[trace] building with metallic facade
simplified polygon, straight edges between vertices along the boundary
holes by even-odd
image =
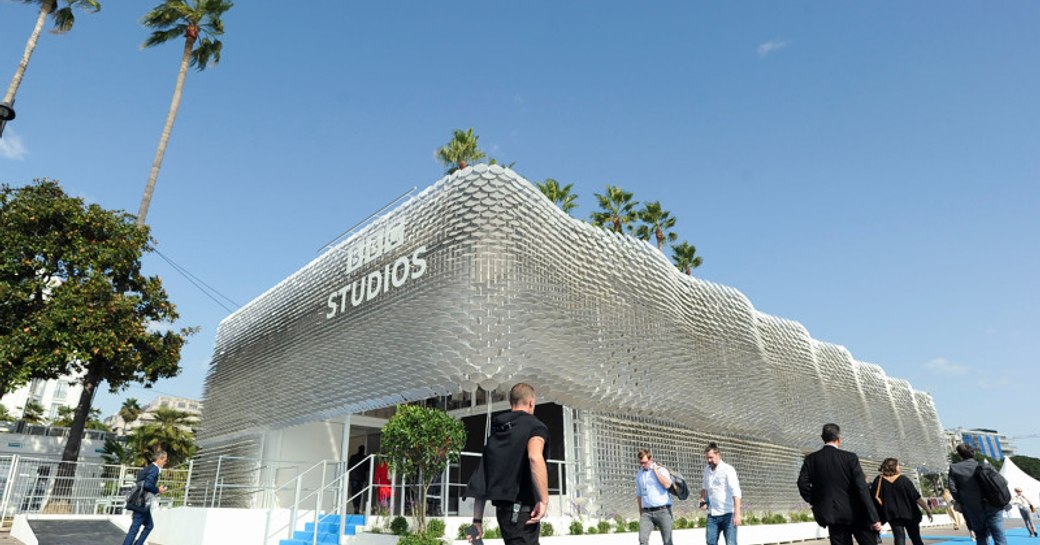
[[[559,450],[569,469],[558,490],[588,513],[632,515],[637,449],[650,446],[659,460],[696,478],[703,466],[702,447],[711,439],[741,474],[746,506],[753,511],[803,509],[794,484],[803,454],[818,447],[821,424],[832,421],[842,425],[847,446],[869,461],[895,456],[910,470],[945,468],[945,440],[932,398],[874,364],[857,361],[844,347],[817,340],[798,322],[761,313],[737,290],[680,273],[657,248],[629,236],[611,233],[566,215],[514,171],[479,164],[439,180],[305,266],[221,322],[206,387],[200,436],[201,456],[286,457],[287,441],[298,458],[307,448],[295,431],[354,415],[371,415],[400,403],[438,398],[453,399],[528,381],[538,389],[540,400],[561,406]],[[342,457],[345,452],[331,435],[312,442],[327,455]],[[242,479],[257,479],[256,473],[241,471]]]

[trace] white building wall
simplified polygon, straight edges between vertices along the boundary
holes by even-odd
[[[46,380],[35,380],[5,395],[0,401],[7,409],[8,413],[16,417],[20,417],[27,402],[31,399],[42,405],[44,409],[43,414],[45,419],[56,419],[60,407],[66,406],[72,408],[76,406],[83,389],[75,375],[66,375],[58,379]]]

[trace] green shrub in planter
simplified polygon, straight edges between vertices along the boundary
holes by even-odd
[[[569,535],[582,535],[584,532],[584,528],[580,520],[575,520],[570,523],[569,529]]]
[[[753,513],[749,512],[742,517],[742,523],[745,525],[757,525],[761,523],[761,521],[759,517]]]
[[[586,529],[586,533],[590,535],[594,535],[599,533],[596,526],[590,526]]]
[[[597,527],[598,533],[605,534],[610,533],[610,522],[606,520],[602,520],[598,522]]]
[[[446,526],[443,519],[433,518],[435,519],[427,519],[427,525],[426,534],[436,538],[442,538],[445,534]]]
[[[674,520],[673,524],[673,528],[678,529],[685,529],[690,527],[690,521],[685,517],[679,517]]]
[[[468,523],[464,523],[459,526],[457,531],[456,540],[463,540],[467,539],[467,529],[472,525]]]
[[[628,522],[627,526],[628,528],[628,532],[638,532],[639,530],[639,521],[637,520],[633,520]]]
[[[622,533],[627,531],[627,523],[625,519],[619,515],[614,517],[615,527],[615,533]]]
[[[706,516],[702,516],[697,519],[696,527],[701,528],[707,527],[706,526],[707,522],[707,518]]]
[[[484,539],[499,539],[502,537],[500,528],[496,527],[489,529],[485,529],[484,534]]]
[[[551,523],[547,522],[541,522],[540,527],[540,537],[549,537],[554,535],[554,529]]]
[[[397,545],[441,545],[441,541],[440,538],[427,534],[406,534],[400,538]]]
[[[392,519],[390,526],[391,533],[395,535],[402,536],[408,533],[408,522],[403,516],[398,516]]]

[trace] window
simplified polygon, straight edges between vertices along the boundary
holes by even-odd
[[[62,381],[56,383],[53,400],[56,402],[64,402],[67,396],[69,388],[69,383]]]

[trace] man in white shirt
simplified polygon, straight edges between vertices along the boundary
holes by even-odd
[[[741,514],[741,491],[736,471],[732,466],[722,461],[720,451],[716,443],[711,442],[705,449],[706,466],[703,473],[700,507],[707,511],[706,539],[707,545],[717,545],[720,530],[725,536],[726,545],[737,545],[737,528],[740,524]]]

